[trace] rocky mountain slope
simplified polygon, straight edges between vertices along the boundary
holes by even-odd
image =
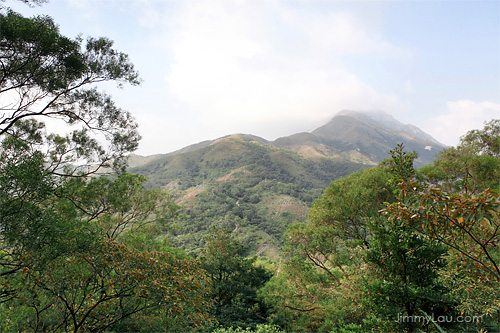
[[[300,133],[275,140],[272,145],[314,156],[335,157],[341,157],[348,160],[368,164],[376,164],[389,156],[389,151],[400,143],[404,143],[408,151],[415,150],[419,156],[416,162],[417,167],[432,163],[435,154],[446,147],[413,125],[404,125],[386,113],[380,112],[363,113],[352,111],[341,111],[330,122],[309,133]]]

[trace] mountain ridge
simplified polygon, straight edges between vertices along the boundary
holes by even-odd
[[[421,155],[419,165],[431,163],[433,154],[444,146],[417,133],[394,119],[387,118],[386,124],[360,113],[346,111],[336,115],[327,123],[311,132],[298,133],[271,141],[249,134],[234,134],[188,146],[174,152],[147,157],[131,156],[131,172],[146,176],[148,188],[166,188],[174,196],[176,203],[182,205],[188,218],[179,220],[175,229],[168,232],[166,236],[171,243],[190,252],[197,252],[203,245],[204,235],[213,227],[235,230],[242,242],[248,246],[250,253],[255,253],[264,243],[276,248],[281,247],[283,234],[289,224],[307,220],[307,212],[312,203],[332,181],[358,171],[374,166],[389,155],[389,151],[402,141],[410,151],[414,149]],[[426,146],[433,147],[429,152]]]
[[[202,141],[168,153],[145,156],[131,154],[130,161],[130,167],[136,167],[154,160],[168,156],[190,152],[206,147],[228,137],[238,136],[248,138],[265,145],[291,150],[310,158],[318,157],[341,158],[370,165],[374,165],[389,156],[389,151],[394,148],[396,144],[404,143],[408,150],[414,150],[420,155],[416,162],[417,167],[432,163],[435,154],[446,147],[431,136],[414,125],[401,123],[391,115],[382,111],[361,111],[343,110],[336,113],[329,122],[309,132],[301,132],[278,138],[270,141],[256,135],[239,133],[226,135],[216,139]]]

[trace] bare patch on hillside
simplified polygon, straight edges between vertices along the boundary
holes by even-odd
[[[250,171],[246,170],[245,167],[243,167],[233,170],[229,173],[228,174],[217,179],[216,180],[220,182],[235,178],[234,175],[235,173],[239,173],[250,174]]]
[[[277,215],[287,212],[296,218],[300,219],[304,219],[308,216],[309,207],[297,199],[287,195],[282,195],[278,196],[269,197],[260,202],[268,208],[268,212],[272,214]]]
[[[194,187],[189,189],[188,189],[184,195],[180,198],[176,200],[176,204],[181,205],[191,205],[194,203],[196,195],[202,192],[207,188],[203,187]]]

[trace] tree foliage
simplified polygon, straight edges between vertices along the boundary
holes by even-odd
[[[177,213],[177,206],[172,203],[171,197],[159,190],[145,190],[143,186],[144,178],[136,175],[120,174],[113,180],[105,178],[71,178],[56,182],[57,187],[48,187],[38,202],[31,196],[16,197],[4,195],[5,200],[1,206],[3,223],[1,267],[2,299],[9,306],[16,305],[16,312],[4,311],[5,315],[24,313],[18,322],[3,328],[25,330],[28,326],[35,330],[103,330],[117,325],[121,321],[146,310],[164,313],[163,317],[185,325],[203,325],[209,323],[208,307],[205,296],[208,292],[208,283],[204,273],[196,262],[165,251],[143,250],[125,246],[130,243],[125,236],[151,226],[159,227],[166,226]],[[34,171],[44,170],[40,165],[35,165]],[[31,185],[30,179],[18,177],[20,181],[26,181]],[[33,194],[38,191],[31,189],[25,193]],[[34,185],[41,185],[36,177]]]
[[[354,239],[362,241],[366,244],[368,240],[368,225],[370,220],[378,218],[378,210],[383,207],[384,202],[392,201],[394,198],[389,182],[390,176],[385,167],[381,166],[376,168],[366,170],[362,172],[357,172],[331,183],[320,198],[315,201],[310,211],[309,216],[311,223],[317,226],[328,226],[337,232],[339,236],[345,239]]]
[[[399,201],[387,206],[384,212],[389,219],[410,229],[420,237],[436,242],[446,247],[448,265],[441,273],[443,281],[458,300],[457,308],[461,313],[483,318],[484,325],[493,314],[499,312],[498,299],[499,266],[500,254],[498,250],[500,199],[498,189],[500,185],[500,156],[498,152],[498,140],[500,139],[499,120],[493,120],[485,125],[484,129],[471,131],[461,139],[461,144],[442,152],[434,164],[421,170],[421,177],[401,179],[398,187],[401,196]]]
[[[388,182],[390,175],[387,168],[382,165],[375,168],[352,174],[334,181],[314,203],[309,213],[309,222],[290,225],[284,236],[285,244],[282,250],[282,261],[277,274],[264,289],[267,301],[275,306],[274,320],[287,328],[309,331],[328,331],[347,323],[360,324],[368,314],[363,301],[363,282],[371,276],[363,259],[365,251],[370,245],[370,234],[369,227],[371,223],[382,223],[377,210],[384,208],[384,202],[394,199],[392,185]]]
[[[7,9],[0,12],[0,225],[0,331],[7,331],[101,331],[105,330],[154,331],[173,328],[187,330],[210,324],[209,305],[205,297],[208,291],[206,275],[197,262],[185,258],[152,237],[146,247],[141,240],[142,230],[153,231],[167,227],[178,214],[178,207],[164,190],[145,190],[143,177],[124,173],[121,162],[125,154],[136,149],[139,138],[136,123],[129,113],[117,107],[109,96],[97,89],[96,83],[108,82],[139,84],[138,74],[126,55],[113,49],[111,41],[105,38],[71,39],[61,35],[51,17],[42,16],[26,18]],[[44,122],[55,121],[69,130],[64,133],[48,133]],[[118,173],[109,178],[96,173],[111,162]]]
[[[401,219],[385,210],[387,218],[382,225],[372,224],[370,248],[366,254],[367,261],[372,264],[379,278],[367,284],[368,296],[374,310],[383,318],[394,324],[395,328],[404,329],[411,332],[417,329],[428,329],[434,324],[430,321],[399,320],[403,317],[413,318],[430,313],[437,317],[448,314],[453,316],[455,303],[446,287],[438,281],[439,271],[447,265],[444,258],[447,251],[446,247],[431,240],[424,235],[416,233]],[[387,162],[393,176],[392,182],[402,182],[415,180],[416,174],[413,164],[416,154],[405,152],[403,145],[398,145],[391,153],[392,158]],[[397,201],[386,206],[392,207],[397,206],[407,198],[407,192],[399,189]]]
[[[457,147],[451,147],[441,152],[433,165],[426,166],[419,171],[422,175],[426,177],[426,181],[437,186],[447,192],[463,192],[473,195],[488,189],[500,189],[500,143],[500,120],[496,119],[486,123],[482,130],[473,130],[469,132],[461,138],[460,143]]]
[[[214,229],[210,235],[206,237],[206,244],[200,257],[201,264],[206,271],[211,288],[210,299],[214,302],[212,312],[219,324],[224,327],[238,326],[243,328],[254,327],[258,324],[266,323],[267,319],[266,307],[257,295],[257,291],[269,280],[270,274],[265,268],[254,266],[255,258],[246,258],[243,254],[245,249],[229,232],[224,230]]]
[[[29,327],[35,331],[78,331],[82,330],[101,331],[113,328],[126,318],[135,317],[146,310],[154,309],[164,314],[195,325],[202,326],[206,324],[208,303],[200,300],[208,290],[205,275],[198,265],[188,260],[178,259],[165,252],[141,252],[128,248],[117,242],[108,239],[98,243],[94,242],[84,253],[75,253],[70,256],[60,256],[49,263],[41,270],[29,265],[17,278],[24,288],[12,304],[16,306],[15,314],[24,311],[23,320],[12,326],[3,328],[23,330]],[[129,325],[126,330],[141,330],[141,326]],[[28,256],[27,261],[34,260]]]
[[[409,179],[400,182],[399,188],[405,199],[386,207],[385,213],[394,220],[402,221],[405,225],[423,237],[436,241],[448,248],[448,268],[443,274],[446,278],[446,283],[461,301],[458,307],[462,312],[472,315],[489,316],[500,310],[499,306],[498,285],[500,278],[499,264],[500,256],[498,248],[500,221],[500,197],[497,189],[500,184],[500,178],[495,178],[500,170],[499,158],[495,154],[495,143],[500,136],[500,132],[490,133],[494,121],[487,124],[484,131],[472,131],[462,139],[463,145],[456,148],[449,148],[452,152],[461,154],[458,159],[445,162],[461,164],[465,160],[471,168],[467,172],[471,179],[465,180],[462,173],[454,173],[441,183],[435,184]],[[475,172],[470,170],[477,170],[485,166],[484,173]],[[434,165],[439,170],[443,164],[439,162]],[[428,168],[425,175],[432,174],[432,169]],[[444,160],[451,156],[444,153]],[[493,162],[492,168],[486,168]],[[455,186],[448,186],[451,182]]]
[[[46,155],[53,172],[62,172],[64,166],[72,168],[63,171],[73,173],[85,170],[79,166],[83,162],[97,164],[93,169],[113,160],[118,161],[122,155],[135,149],[139,139],[135,122],[130,114],[116,106],[110,97],[96,89],[95,83],[110,81],[135,85],[139,83],[138,75],[126,54],[117,51],[112,48],[113,42],[105,38],[88,38],[84,45],[82,38],[71,39],[60,34],[57,26],[50,17],[42,16],[27,18],[11,11],[0,12],[0,95],[1,99],[0,136],[9,135],[38,146],[40,151],[45,147]],[[66,124],[78,127],[68,134],[33,138],[33,119],[48,119],[59,120]],[[102,134],[98,137],[94,136],[95,131]]]

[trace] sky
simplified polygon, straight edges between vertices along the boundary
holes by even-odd
[[[112,96],[118,106],[131,112],[137,120],[142,139],[137,153],[143,155],[167,153],[201,141],[215,139],[229,134],[242,133],[257,135],[269,140],[314,129],[328,122],[340,110],[383,110],[404,123],[413,124],[446,145],[458,145],[460,137],[470,130],[482,128],[486,121],[500,118],[500,1],[416,0],[359,0],[349,1],[327,0],[51,0],[47,3],[33,8],[8,0],[5,4],[27,16],[50,15],[59,26],[61,33],[69,37],[105,36],[113,40],[116,49],[129,55],[144,82],[139,87],[125,86],[121,90],[107,83],[102,88]]]

